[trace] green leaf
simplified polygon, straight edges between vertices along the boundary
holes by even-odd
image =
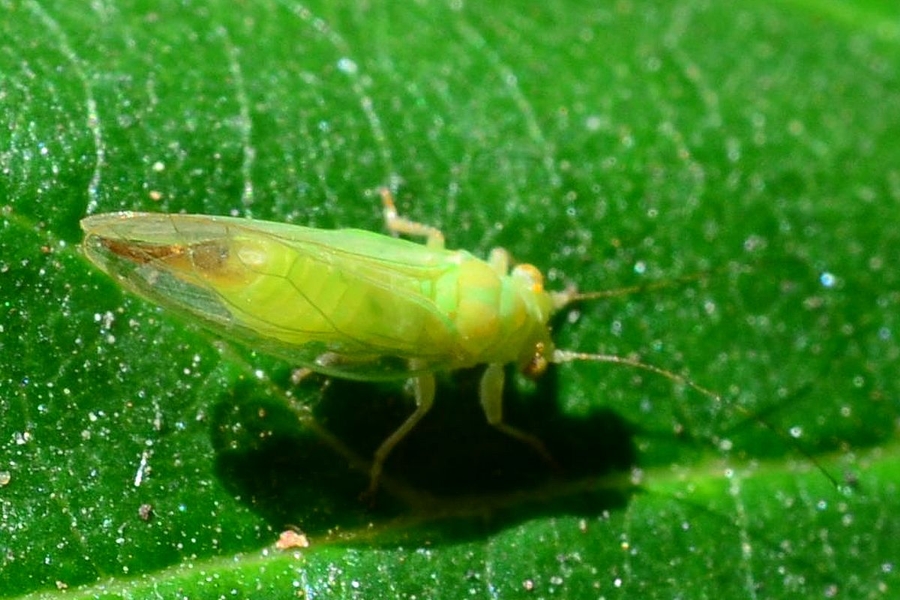
[[[898,589],[898,302],[896,206],[900,200],[900,11],[890,2],[797,2],[433,3],[73,3],[0,0],[0,449],[0,597],[146,597],[528,597],[890,597]],[[377,188],[394,185],[403,214],[442,228],[450,244],[484,255],[497,245],[544,271],[552,288],[611,289],[669,281],[670,285],[580,305],[554,323],[559,347],[638,357],[720,394],[722,399],[651,373],[605,363],[562,364],[536,385],[516,380],[508,386],[507,419],[545,439],[561,469],[553,470],[520,444],[490,430],[477,405],[474,373],[443,377],[435,410],[391,457],[376,506],[358,501],[372,450],[412,409],[401,383],[355,384],[314,378],[292,383],[290,365],[235,347],[124,292],[79,254],[80,217],[122,209],[240,215],[317,226],[382,230]],[[309,535],[310,548],[275,550],[279,533],[293,526]]]

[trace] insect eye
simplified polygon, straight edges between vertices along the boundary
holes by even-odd
[[[531,379],[536,379],[542,375],[546,370],[548,365],[548,361],[544,355],[545,348],[543,343],[537,343],[534,350],[534,354],[528,363],[523,367],[522,371],[525,376]]]
[[[533,292],[542,292],[544,288],[543,275],[536,267],[530,264],[520,264],[513,268],[512,275],[515,278],[523,281],[529,286]]]

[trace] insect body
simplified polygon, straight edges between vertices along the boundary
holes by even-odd
[[[242,343],[328,375],[361,380],[412,379],[417,409],[376,451],[370,475],[370,490],[374,490],[388,454],[432,407],[435,391],[434,372],[487,364],[480,386],[480,401],[489,424],[548,456],[539,439],[502,421],[503,365],[514,363],[529,376],[540,375],[547,363],[582,359],[623,363],[657,372],[670,379],[683,380],[668,371],[617,356],[573,353],[554,349],[548,324],[552,314],[583,294],[545,291],[539,270],[528,264],[509,269],[508,254],[496,249],[485,262],[464,251],[445,249],[440,231],[399,217],[389,194],[384,191],[385,219],[391,232],[427,237],[426,245],[362,230],[322,230],[285,224],[224,217],[123,212],[88,217],[80,223],[85,232],[84,249],[89,259],[132,291]]]

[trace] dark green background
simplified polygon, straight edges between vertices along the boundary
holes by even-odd
[[[0,485],[0,596],[93,597],[384,597],[509,598],[893,597],[898,593],[898,342],[897,210],[900,203],[900,10],[887,1],[459,3],[130,2],[80,3],[0,0]],[[357,385],[314,378],[293,386],[288,365],[227,345],[120,290],[80,255],[78,220],[86,214],[123,209],[244,215],[322,227],[382,228],[376,188],[394,184],[402,212],[444,229],[450,245],[483,254],[497,245],[544,270],[555,288],[611,289],[654,281],[674,281],[670,287],[582,305],[554,323],[561,347],[639,356],[723,394],[721,402],[643,372],[602,364],[567,364],[533,387],[519,380],[508,387],[508,418],[545,438],[562,469],[553,472],[524,447],[489,432],[478,412],[472,372],[443,380],[434,414],[394,454],[376,507],[359,502],[369,453],[410,409],[401,384]],[[313,545],[301,555],[272,549],[279,532],[292,524],[308,532]]]

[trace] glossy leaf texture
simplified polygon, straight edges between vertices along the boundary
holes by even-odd
[[[294,2],[55,2],[0,0],[0,549],[1,597],[315,597],[766,597],[893,597],[898,589],[898,301],[896,208],[900,199],[900,14],[893,3],[659,1],[506,3]],[[560,366],[534,385],[512,378],[505,403],[508,420],[546,440],[557,469],[485,425],[477,403],[477,372],[441,377],[435,410],[392,455],[374,508],[359,500],[372,450],[412,409],[403,385],[293,377],[292,366],[217,338],[124,291],[81,256],[79,220],[89,214],[125,210],[246,216],[322,228],[349,227],[383,231],[377,189],[393,185],[403,214],[443,228],[449,244],[484,256],[497,245],[544,270],[550,288],[613,289],[669,280],[673,285],[580,304],[553,323],[560,348],[636,356],[722,394],[720,401],[648,373],[611,365],[579,363]],[[308,534],[309,548],[275,549],[279,533],[294,527]]]

